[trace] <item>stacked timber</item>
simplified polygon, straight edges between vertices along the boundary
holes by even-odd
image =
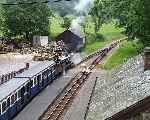
[[[38,61],[51,60],[52,60],[59,57],[60,56],[66,56],[68,54],[66,46],[63,41],[57,41],[59,42],[52,44],[54,45],[50,45],[46,47],[38,47],[38,49],[36,51],[36,55],[34,56],[34,60]]]

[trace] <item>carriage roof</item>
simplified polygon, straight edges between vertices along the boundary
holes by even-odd
[[[4,99],[4,98],[8,96],[12,93],[16,91],[14,90],[16,90],[22,85],[28,81],[28,78],[14,78],[9,81],[5,83],[0,86],[0,101]]]
[[[5,83],[0,86],[0,101],[1,101],[12,93],[14,92],[20,87],[28,81],[30,77],[32,77],[42,71],[48,67],[53,65],[55,62],[53,61],[46,61],[42,62],[31,68],[30,68],[24,72],[18,75],[14,78]]]
[[[31,78],[39,73],[50,66],[52,66],[56,63],[53,61],[44,61],[40,63],[35,66],[34,65],[31,69],[30,67],[27,71],[25,71],[22,73],[16,76],[16,78],[23,78],[24,77]]]

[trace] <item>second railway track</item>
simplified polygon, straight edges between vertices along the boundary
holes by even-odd
[[[91,69],[92,71],[95,67],[106,55],[110,51],[119,44],[122,40],[119,40],[111,44],[107,47],[101,50],[100,50],[92,55],[88,58],[91,58],[91,56],[97,56],[87,68],[88,68],[87,71],[81,72],[78,73],[71,81],[68,85],[62,92],[55,101],[51,104],[49,106],[45,112],[40,116],[39,120],[59,120],[65,112],[71,105],[75,97],[78,93],[80,89],[84,84],[88,78],[91,73]],[[88,59],[84,60],[85,61]]]

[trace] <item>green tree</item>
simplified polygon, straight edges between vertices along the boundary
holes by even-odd
[[[49,16],[53,15],[52,14],[52,13],[47,5],[47,4],[38,3],[36,4],[22,4],[14,6],[3,6],[3,11],[4,9],[3,15],[4,19],[3,23],[3,27],[2,27],[4,35],[8,37],[11,37],[22,36],[28,40],[30,40],[33,36],[34,35],[49,35],[49,31],[48,33],[49,27]],[[7,2],[36,2],[40,2],[40,0],[7,0]]]
[[[63,28],[68,29],[70,28],[72,19],[69,17],[66,16],[61,18],[63,18],[63,23],[61,25]]]
[[[96,34],[97,34],[101,27],[103,23],[105,23],[108,19],[110,15],[108,9],[107,5],[106,7],[107,3],[106,5],[107,1],[106,3],[107,0],[102,1],[104,0],[95,0],[94,3],[93,7],[92,7],[90,12],[89,13],[91,16],[93,20],[94,24],[95,35]]]
[[[110,0],[109,8],[111,8],[111,11],[115,19],[116,18],[119,20],[119,24],[120,26],[125,28],[126,31],[125,32],[129,37],[134,38],[136,37],[140,39],[142,43],[146,46],[150,46],[150,22],[149,24],[150,18],[150,12],[149,14],[150,8],[150,1],[148,0]]]

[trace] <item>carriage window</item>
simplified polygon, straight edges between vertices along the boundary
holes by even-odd
[[[14,97],[14,101],[18,100],[17,99],[17,92],[16,92]]]
[[[48,77],[50,73],[50,69],[46,70],[46,74]]]
[[[18,100],[21,96],[21,88],[18,92]]]
[[[25,91],[25,87],[24,85],[21,89],[21,96],[24,95]]]
[[[2,111],[1,110],[1,103],[0,106],[0,116]]]
[[[52,67],[51,72],[52,70],[52,74],[55,70],[55,67]]]
[[[34,85],[36,85],[36,76],[34,79]]]
[[[42,75],[42,79],[45,79],[43,80],[47,79],[47,76],[48,70],[47,70],[43,72]]]
[[[53,66],[49,69],[53,71],[54,70],[54,66]]]
[[[5,100],[2,104],[2,111],[3,113],[6,109],[6,102]]]
[[[7,108],[10,107],[10,96],[7,100]]]
[[[33,87],[33,80],[30,81],[30,86]]]
[[[15,101],[15,95],[12,95],[11,98],[11,106]]]
[[[50,67],[47,71],[47,75],[50,76],[51,72],[51,71]]]
[[[41,75],[38,75],[37,77],[37,81],[41,82]]]
[[[30,87],[29,88],[30,85],[29,81],[26,86],[27,93],[28,91],[29,93]]]

